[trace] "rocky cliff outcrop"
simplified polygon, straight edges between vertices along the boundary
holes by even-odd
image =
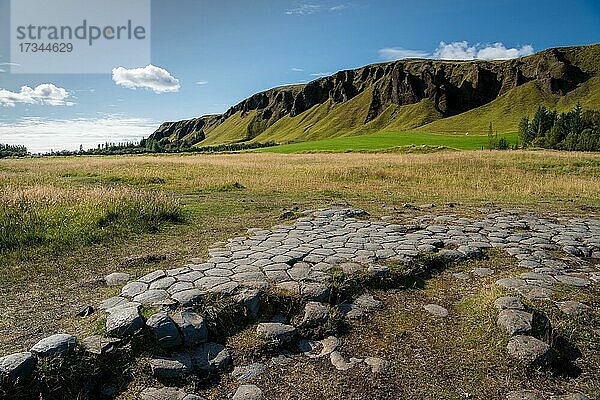
[[[363,124],[376,118],[390,105],[394,104],[399,106],[417,103],[424,99],[430,100],[442,117],[455,115],[478,107],[488,103],[510,90],[533,80],[539,81],[544,91],[555,94],[564,95],[595,74],[595,69],[583,66],[581,53],[600,54],[600,45],[549,49],[528,57],[503,61],[454,61],[413,59],[370,65],[358,69],[342,71],[313,81],[304,85],[283,86],[258,93],[232,107],[222,115],[213,115],[181,121],[164,123],[149,138],[165,142],[184,142],[189,145],[205,140],[205,134],[238,112],[242,116],[255,112],[248,124],[246,139],[251,139],[264,131],[285,116],[295,117],[315,106],[329,102],[336,104],[347,102],[367,90],[372,89],[369,109]]]

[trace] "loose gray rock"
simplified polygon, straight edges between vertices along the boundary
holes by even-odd
[[[485,277],[493,275],[495,271],[493,269],[489,268],[481,267],[483,268],[476,268],[472,271],[474,275],[481,277]]]
[[[189,353],[195,368],[201,371],[212,371],[223,370],[231,364],[231,356],[227,348],[221,344],[213,343],[206,343],[189,351]]]
[[[114,307],[122,305],[128,302],[126,298],[118,296],[114,296],[101,302],[98,306],[98,309],[103,310],[107,310]]]
[[[110,309],[106,321],[106,327],[107,335],[113,337],[121,338],[133,335],[144,327],[144,322],[139,313],[139,306],[120,306],[115,308]]]
[[[347,362],[341,354],[341,353],[337,351],[333,351],[330,355],[330,361],[334,367],[338,370],[342,371],[346,371],[363,361],[362,359],[352,358]]]
[[[329,316],[329,311],[327,307],[321,303],[315,302],[308,302],[305,306],[304,311],[304,315],[300,325],[304,327],[313,327],[324,323],[328,320]]]
[[[206,342],[208,334],[206,323],[200,315],[191,311],[183,310],[184,311],[179,311],[172,314],[172,319],[179,328],[183,336],[183,341],[186,346],[192,346]]]
[[[263,394],[261,389],[254,385],[241,385],[236,391],[231,400],[264,400]]]
[[[555,395],[550,397],[550,400],[591,400],[590,398],[584,395],[580,394],[566,394],[562,395]]]
[[[292,340],[296,332],[296,328],[290,325],[279,323],[260,323],[257,327],[257,333],[264,336],[267,340],[282,343],[288,342]]]
[[[509,335],[527,335],[531,332],[532,326],[533,316],[532,314],[521,310],[505,309],[500,312],[497,322]]]
[[[376,278],[384,278],[388,276],[390,271],[388,267],[383,265],[370,265],[368,268],[368,272]]]
[[[364,361],[367,365],[371,367],[371,371],[374,373],[378,373],[385,372],[389,370],[392,364],[388,361],[377,357],[368,357],[364,359]]]
[[[190,374],[193,369],[192,360],[188,354],[176,354],[169,358],[157,357],[150,360],[150,365],[153,376],[160,379],[175,379],[184,377]]]
[[[353,304],[343,303],[338,306],[338,307],[340,311],[346,318],[351,319],[357,319],[361,318],[365,315],[363,311],[358,307]]]
[[[40,357],[57,356],[64,355],[74,350],[76,343],[76,339],[74,336],[67,334],[56,334],[41,340],[29,350]]]
[[[362,271],[364,269],[362,265],[357,263],[351,262],[346,262],[341,264],[340,263],[340,267],[345,274],[348,275],[352,275]]]
[[[565,301],[563,302],[558,302],[557,305],[560,310],[564,313],[571,316],[575,316],[583,314],[591,310],[591,307],[577,301]]]
[[[81,345],[84,350],[89,353],[99,355],[103,355],[113,353],[116,349],[121,340],[116,338],[106,338],[102,336],[98,335],[93,335],[82,340]]]
[[[119,272],[115,272],[106,276],[105,279],[107,286],[118,286],[126,284],[128,282],[130,278],[130,274],[126,273]]]
[[[0,375],[13,384],[19,383],[24,381],[30,377],[37,362],[30,352],[23,352],[9,355],[0,358]]]
[[[543,396],[540,392],[536,391],[528,390],[518,390],[516,391],[512,391],[508,393],[507,394],[506,399],[509,400],[544,400]]]
[[[380,310],[383,308],[383,303],[380,301],[375,299],[372,295],[368,294],[363,294],[356,299],[353,303],[353,306],[357,307],[362,310],[366,312],[370,312]]]
[[[246,366],[241,366],[235,367],[231,375],[241,383],[245,383],[250,381],[263,373],[266,369],[266,365],[261,363],[256,363]]]
[[[590,281],[586,279],[574,276],[568,275],[557,275],[556,278],[558,281],[564,284],[577,287],[585,287],[589,285],[590,285]]]
[[[153,388],[148,388],[143,390],[140,394],[140,399],[143,400],[205,400],[204,398],[193,394],[189,394],[177,388],[169,387],[159,389]]]
[[[435,304],[429,304],[424,306],[424,309],[430,313],[431,314],[438,317],[444,318],[448,316],[448,310],[443,307],[439,305]]]
[[[261,291],[254,289],[245,289],[233,297],[234,302],[243,306],[248,316],[255,317],[257,316],[260,308]]]
[[[151,316],[146,322],[146,324],[152,332],[159,345],[164,348],[170,348],[178,346],[182,344],[182,338],[176,325],[166,312],[161,312]]]
[[[510,296],[504,296],[506,297],[501,297],[495,300],[494,304],[497,309],[501,311],[506,309],[519,310],[526,310],[523,304],[519,298]]]
[[[530,336],[517,335],[512,337],[508,343],[507,348],[509,355],[527,364],[537,366],[545,366],[549,364],[552,358],[552,350],[545,342]]]
[[[458,272],[452,274],[455,279],[460,280],[468,280],[470,275],[464,272]]]

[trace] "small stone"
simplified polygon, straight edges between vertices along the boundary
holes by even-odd
[[[172,387],[167,387],[159,389],[153,388],[148,388],[143,390],[140,394],[140,400],[204,400],[203,398],[192,394],[188,394],[180,389]]]
[[[82,340],[81,347],[87,352],[92,354],[101,355],[109,354],[115,351],[120,340],[115,338],[106,338],[99,335],[93,335]]]
[[[146,324],[152,332],[159,345],[164,348],[172,348],[181,345],[182,341],[179,331],[176,325],[166,312],[161,312],[151,316],[146,322]]]
[[[356,299],[353,303],[354,306],[357,307],[366,312],[370,312],[380,310],[383,308],[383,303],[380,301],[375,299],[372,295],[368,294],[363,294]]]
[[[172,319],[179,328],[183,336],[184,344],[187,346],[192,346],[206,342],[208,334],[206,325],[203,318],[198,314],[191,311],[183,310],[184,311],[179,311],[172,314]]]
[[[339,351],[335,351],[330,354],[330,361],[334,367],[338,370],[342,371],[346,371],[348,370],[357,364],[363,361],[362,359],[352,358],[347,362]]]
[[[236,391],[231,400],[264,400],[263,394],[261,389],[254,385],[241,385]]]
[[[483,268],[476,268],[472,271],[474,275],[481,277],[485,277],[493,275],[495,271],[493,269],[489,268],[481,267]]]
[[[552,350],[545,342],[530,336],[526,336],[518,335],[511,338],[507,346],[507,349],[510,356],[514,357],[527,364],[538,366],[545,366],[549,364],[552,358]]]
[[[429,304],[424,306],[424,309],[430,313],[431,314],[438,317],[444,318],[448,316],[448,310],[443,307],[439,305],[435,304]]]
[[[510,296],[504,296],[506,297],[501,297],[495,300],[494,305],[498,310],[512,309],[513,310],[526,310],[523,304],[519,298]]]
[[[0,376],[5,378],[13,384],[22,382],[30,377],[37,362],[30,352],[23,352],[9,355],[0,358]]]
[[[95,309],[91,306],[87,305],[89,306],[86,306],[76,314],[78,315],[76,316],[84,318],[94,313]]]
[[[186,354],[177,354],[170,358],[157,357],[150,360],[150,365],[153,377],[168,379],[175,379],[184,377],[190,374],[193,368],[190,356]]]
[[[460,280],[468,280],[470,275],[464,272],[458,272],[452,274],[455,279]]]
[[[306,327],[313,327],[324,323],[328,320],[329,316],[329,312],[328,308],[321,303],[315,302],[308,302],[305,306],[304,311],[304,315],[300,325]]]
[[[531,332],[532,326],[533,316],[532,314],[521,310],[505,309],[500,312],[497,322],[509,335],[527,335]]]
[[[130,278],[130,274],[126,273],[119,272],[115,272],[106,276],[105,279],[107,286],[118,286],[126,284],[128,282]]]
[[[527,390],[519,390],[515,391],[512,391],[508,393],[507,392],[506,400],[543,400],[544,398],[541,393],[537,391]]]
[[[577,301],[565,301],[563,302],[558,302],[557,304],[559,309],[564,313],[571,316],[575,316],[583,314],[591,310],[591,307]]]
[[[223,370],[231,364],[231,356],[227,348],[221,344],[215,343],[205,343],[194,349],[190,350],[189,354],[190,354],[194,367],[201,371],[212,371]]]
[[[125,306],[125,305],[110,309],[106,321],[106,327],[107,335],[109,336],[121,338],[135,334],[138,331],[143,328],[144,322],[142,318],[139,314],[139,306]]]
[[[261,374],[266,370],[266,365],[261,363],[256,363],[246,366],[241,366],[235,367],[231,375],[241,383],[245,383],[252,380]]]
[[[41,340],[29,350],[40,357],[59,356],[66,354],[74,350],[76,343],[76,339],[74,336],[67,334],[56,334]]]
[[[358,307],[352,304],[345,303],[341,303],[338,307],[340,311],[346,318],[351,319],[357,319],[361,318],[365,315],[363,311]]]
[[[591,400],[590,398],[584,395],[575,393],[576,394],[571,394],[557,395],[551,396],[549,400]]]
[[[364,359],[364,361],[367,365],[371,367],[371,372],[376,373],[385,372],[389,370],[392,364],[388,361],[377,357],[368,357]]]
[[[257,333],[264,336],[267,340],[282,343],[288,342],[292,340],[296,332],[296,330],[293,326],[280,323],[260,323],[257,327]]]

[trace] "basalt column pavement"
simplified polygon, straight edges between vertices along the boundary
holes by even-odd
[[[227,243],[217,243],[209,251],[210,257],[207,262],[196,261],[181,268],[166,271],[158,270],[125,285],[120,296],[106,300],[101,306],[105,309],[132,301],[144,305],[185,305],[207,293],[233,294],[242,287],[264,289],[276,287],[300,294],[316,293],[329,279],[328,270],[344,262],[354,262],[368,266],[386,260],[406,262],[422,253],[436,253],[456,260],[481,257],[486,248],[500,248],[519,260],[519,266],[531,270],[516,277],[499,280],[498,284],[514,290],[529,299],[551,298],[553,284],[560,283],[573,286],[586,286],[600,280],[600,269],[587,260],[600,258],[600,221],[581,218],[560,218],[552,220],[529,214],[521,215],[515,212],[490,212],[485,219],[480,220],[449,215],[416,217],[412,224],[397,224],[365,219],[366,213],[359,209],[342,208],[304,212],[308,216],[298,219],[294,224],[275,226],[272,230],[249,229],[249,236],[230,239]],[[561,250],[564,256],[557,258],[552,253]]]
[[[516,258],[523,274],[496,280],[496,284],[514,292],[514,296],[499,297],[494,304],[499,310],[498,323],[510,337],[507,347],[507,354],[525,364],[542,367],[549,364],[553,352],[543,337],[534,337],[533,314],[521,300],[553,300],[553,288],[559,284],[578,288],[596,284],[600,279],[600,220],[564,217],[544,217],[530,213],[484,209],[484,218],[469,218],[452,215],[429,215],[408,217],[401,224],[372,218],[361,209],[336,207],[327,209],[304,211],[304,216],[291,223],[276,226],[271,229],[249,229],[248,234],[215,244],[210,248],[208,260],[195,259],[180,268],[154,271],[128,283],[129,275],[117,272],[106,277],[107,285],[122,286],[120,295],[105,300],[97,307],[107,312],[106,335],[86,338],[79,344],[71,334],[54,335],[39,342],[30,351],[0,358],[0,373],[12,381],[27,381],[39,358],[72,353],[77,347],[100,356],[118,349],[122,340],[134,337],[145,331],[150,332],[167,356],[156,356],[150,362],[151,374],[160,379],[179,379],[196,372],[225,372],[232,359],[229,349],[219,343],[210,343],[206,326],[198,303],[209,294],[225,295],[243,306],[249,315],[257,316],[261,293],[286,291],[303,299],[304,313],[300,321],[274,320],[258,323],[257,334],[269,341],[281,344],[296,341],[299,349],[310,358],[328,357],[336,370],[345,371],[365,362],[375,374],[390,368],[389,360],[372,357],[346,359],[338,350],[340,340],[332,335],[319,341],[304,340],[301,329],[325,323],[335,308],[349,319],[381,309],[382,303],[365,293],[349,304],[328,304],[332,269],[339,268],[349,275],[359,272],[382,278],[390,273],[388,261],[411,264],[425,254],[436,254],[447,260],[457,261],[482,258],[488,249],[499,249]],[[257,363],[249,365],[235,365],[232,374],[241,384],[233,399],[263,399],[262,389],[247,383],[269,366]],[[201,399],[176,388],[147,388],[139,394],[141,399]],[[589,306],[575,301],[561,301],[555,305],[568,315],[589,312]],[[446,318],[449,312],[438,304],[426,304],[423,308],[435,318]],[[547,395],[522,392],[507,393],[507,398],[547,399]],[[475,276],[490,276],[495,272],[488,268],[478,268],[472,271]],[[142,306],[158,311],[145,320],[140,313]],[[455,273],[453,279],[470,279],[467,273]],[[287,361],[274,357],[271,364]]]

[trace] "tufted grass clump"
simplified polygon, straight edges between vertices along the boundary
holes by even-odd
[[[44,247],[51,250],[59,250],[79,245],[87,245],[107,241],[115,237],[133,233],[155,232],[162,222],[180,222],[183,218],[182,209],[172,197],[164,194],[126,188],[109,187],[66,189],[42,186],[26,189],[8,186],[0,196],[0,253],[25,250],[37,247]]]

